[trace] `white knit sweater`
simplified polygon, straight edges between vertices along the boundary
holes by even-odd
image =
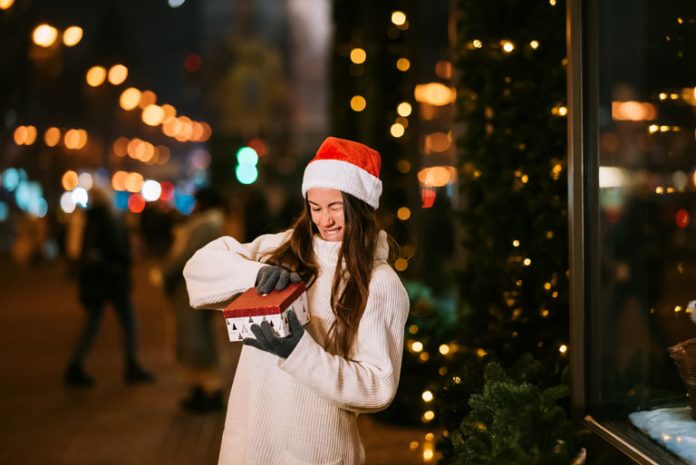
[[[379,235],[367,305],[358,329],[351,360],[326,352],[323,347],[327,333],[334,319],[330,305],[330,294],[340,243],[314,238],[314,252],[321,269],[316,281],[308,292],[311,321],[298,345],[286,360],[248,346],[243,348],[231,391],[219,460],[221,465],[358,465],[364,463],[365,457],[356,422],[357,415],[362,412],[375,412],[386,408],[394,397],[398,384],[402,357],[404,328],[409,308],[408,296],[397,275],[386,262],[388,248],[384,232]],[[258,269],[264,265],[258,261],[263,254],[276,248],[290,238],[290,231],[273,235],[263,235],[247,245],[228,237],[217,239],[198,251],[185,266],[184,273],[192,306],[196,308],[217,308],[241,291],[253,286]]]

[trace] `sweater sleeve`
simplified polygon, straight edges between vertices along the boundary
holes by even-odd
[[[385,409],[394,398],[399,380],[403,351],[404,328],[409,309],[408,296],[396,273],[385,265],[375,270],[370,285],[370,294],[366,308],[360,323],[351,360],[329,353],[306,332],[290,356],[279,362],[279,367],[315,391],[318,395],[344,409],[361,413],[369,413]]]
[[[253,286],[259,269],[264,265],[260,261],[263,255],[273,250],[282,244],[290,237],[291,231],[286,231],[282,233],[260,236],[252,242],[243,244],[229,236],[219,238],[209,243],[196,252],[187,262],[183,271],[189,296],[190,303],[193,308],[210,308],[219,309],[223,308],[225,303],[238,294]]]

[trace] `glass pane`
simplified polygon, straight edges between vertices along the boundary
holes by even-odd
[[[612,0],[598,2],[599,24],[599,102],[597,119],[599,126],[599,271],[599,308],[594,310],[594,333],[591,345],[601,361],[593,382],[593,394],[603,415],[624,420],[631,411],[687,406],[685,385],[667,348],[696,336],[696,329],[688,303],[696,297],[696,131],[696,3],[690,0],[653,2],[645,0]]]

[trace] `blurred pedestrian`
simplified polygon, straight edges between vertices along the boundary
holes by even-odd
[[[96,186],[90,190],[90,202],[85,214],[85,221],[81,244],[81,252],[78,264],[78,278],[79,298],[86,312],[83,327],[64,376],[65,385],[73,387],[88,387],[94,385],[94,379],[84,371],[84,362],[95,340],[101,325],[105,306],[111,303],[117,314],[123,334],[123,346],[125,363],[124,380],[129,384],[155,381],[153,375],[142,368],[138,360],[137,351],[138,324],[131,297],[131,253],[128,233],[122,220],[113,209],[111,196],[109,191]]]
[[[162,270],[164,288],[173,305],[175,314],[176,348],[177,361],[183,366],[190,389],[189,395],[180,402],[181,408],[194,412],[220,411],[224,408],[222,377],[220,372],[218,351],[214,323],[214,318],[219,316],[215,312],[195,311],[190,307],[188,295],[182,273],[185,264],[198,249],[222,235],[225,217],[225,203],[220,193],[212,188],[202,188],[195,193],[196,203],[192,215],[175,229],[173,244]]]

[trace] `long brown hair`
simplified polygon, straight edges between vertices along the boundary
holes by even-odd
[[[349,194],[342,193],[345,219],[345,229],[333,281],[331,293],[331,306],[335,319],[328,333],[325,348],[332,353],[348,358],[363,314],[367,303],[375,250],[380,229],[373,208],[361,200]],[[289,240],[271,253],[265,261],[271,264],[280,265],[292,271],[298,272],[309,288],[314,282],[320,269],[313,251],[313,237],[318,231],[311,218],[309,203],[305,201],[304,209],[293,225],[293,232]]]

